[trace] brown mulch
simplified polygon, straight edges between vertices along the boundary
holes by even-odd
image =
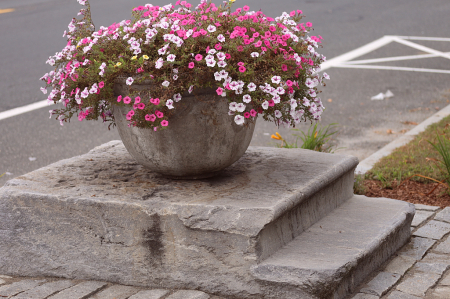
[[[420,204],[444,207],[450,206],[450,196],[447,191],[446,187],[440,184],[431,194],[429,194],[439,183],[429,183],[427,184],[409,180],[404,181],[398,186],[397,182],[392,183],[391,188],[383,188],[382,183],[376,180],[365,180],[364,184],[366,188],[366,196],[371,197],[383,197],[401,200],[416,204]]]

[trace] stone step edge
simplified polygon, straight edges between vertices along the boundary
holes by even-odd
[[[276,294],[282,289],[292,288],[292,296],[300,292],[304,294],[302,298],[343,298],[354,291],[358,285],[410,239],[410,226],[415,210],[412,204],[396,200],[384,198],[369,198],[364,196],[356,195],[327,216],[313,225],[305,232],[267,259],[251,269],[252,275],[265,285],[267,298],[276,298]],[[354,248],[349,248],[347,244],[353,244],[347,239],[359,233],[363,236],[370,230],[370,226],[375,226],[379,229],[372,230],[366,240]],[[379,213],[381,220],[372,219],[369,223],[369,215]],[[334,258],[344,253],[348,253],[341,258],[341,264],[337,264]],[[347,227],[354,227],[354,230],[342,231]],[[352,211],[357,214],[344,217]],[[330,258],[330,253],[335,255]]]

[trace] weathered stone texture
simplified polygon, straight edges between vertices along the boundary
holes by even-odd
[[[126,299],[135,294],[139,292],[142,289],[136,287],[121,285],[113,285],[99,292],[92,296],[91,299],[109,299],[113,298],[116,299]]]
[[[46,282],[46,280],[33,280],[29,279],[31,280],[23,280],[16,282],[13,283],[9,285],[5,285],[0,287],[0,296],[7,297],[11,297],[15,295],[33,288],[38,286]]]
[[[412,227],[416,227],[419,226],[434,215],[434,212],[431,211],[417,210],[415,214],[414,218],[411,224]]]
[[[450,232],[450,224],[444,222],[432,220],[431,221],[427,223],[412,234],[415,236],[431,238],[437,240],[441,239],[443,236]]]
[[[415,260],[420,260],[425,254],[436,242],[436,241],[431,239],[418,237],[413,237],[409,243],[401,249],[398,253],[398,255],[411,257],[417,259]]]
[[[12,298],[17,299],[44,299],[48,297],[53,294],[70,287],[76,284],[72,281],[68,280],[60,280],[46,283],[19,294]]]
[[[404,255],[401,255],[397,256],[391,261],[389,263],[385,268],[384,271],[391,273],[399,274],[402,275],[410,268],[416,263],[416,259],[412,257]]]
[[[151,290],[143,290],[128,298],[131,299],[160,299],[167,295],[169,292],[168,290],[158,289],[155,289]]]
[[[56,294],[49,297],[48,299],[79,299],[86,298],[90,295],[107,285],[107,283],[105,282],[91,281],[86,281],[59,292]]]
[[[380,272],[379,274],[370,281],[368,282],[366,286],[361,289],[360,292],[375,295],[380,297],[384,295],[401,277],[401,275],[399,274],[395,274],[387,272]]]
[[[210,297],[209,295],[203,292],[191,290],[180,290],[182,291],[178,291],[166,298],[169,299],[209,299]]]

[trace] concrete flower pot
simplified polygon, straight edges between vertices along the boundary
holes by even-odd
[[[167,129],[156,132],[150,129],[129,127],[126,114],[131,108],[118,105],[113,107],[114,118],[121,138],[127,150],[136,161],[148,169],[169,177],[183,179],[199,179],[213,176],[239,159],[246,151],[252,138],[255,122],[247,122],[243,127],[235,124],[233,117],[228,115],[228,100],[222,96],[218,96],[212,88],[196,90],[191,94],[186,92],[175,106],[174,114],[170,117]],[[150,90],[151,82],[145,82],[129,86],[122,81],[115,84],[114,91],[115,96],[121,95],[125,97],[133,90]]]

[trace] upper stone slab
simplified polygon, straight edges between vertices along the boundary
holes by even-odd
[[[126,150],[121,141],[112,141],[92,150],[87,154],[60,161],[9,181],[0,189],[0,193],[19,192],[43,194],[56,197],[60,200],[79,199],[96,202],[113,202],[126,205],[138,205],[151,213],[166,214],[176,213],[186,226],[199,229],[210,229],[254,236],[266,225],[346,173],[353,170],[359,162],[356,157],[322,153],[299,149],[284,149],[261,147],[250,147],[242,158],[213,178],[197,180],[175,180],[166,178],[147,170],[135,162]]]

